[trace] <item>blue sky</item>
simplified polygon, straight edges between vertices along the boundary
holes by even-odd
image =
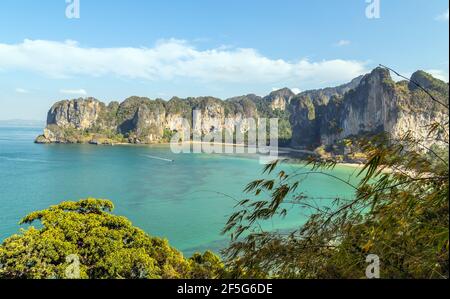
[[[424,69],[448,81],[449,29],[447,0],[380,0],[380,19],[367,19],[365,12],[367,4],[365,0],[332,1],[328,0],[168,0],[80,0],[80,19],[68,19],[65,14],[66,0],[1,0],[0,8],[0,119],[45,119],[47,110],[52,103],[61,99],[92,96],[104,101],[121,100],[132,95],[169,99],[175,95],[182,97],[208,95],[224,98],[249,93],[264,95],[276,88],[287,86],[295,90],[305,90],[344,83],[380,64],[388,65],[408,75],[418,69]]]

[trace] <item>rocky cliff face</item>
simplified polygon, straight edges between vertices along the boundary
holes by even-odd
[[[387,70],[378,68],[370,74],[365,76],[357,87],[347,93],[342,97],[334,97],[325,110],[320,120],[321,143],[326,144],[330,144],[340,139],[350,136],[366,132],[378,132],[385,131],[389,132],[393,124],[399,120],[398,97],[395,88],[395,82],[393,82]]]
[[[361,76],[354,79],[349,83],[336,87],[330,87],[322,89],[306,91],[299,94],[291,100],[290,109],[290,122],[293,129],[291,145],[293,146],[306,147],[316,146],[321,144],[321,130],[320,126],[323,115],[330,109],[328,105],[331,99],[343,97],[348,92],[356,88],[360,83],[363,76]]]
[[[316,106],[326,106],[329,102],[332,97],[340,97],[344,95],[351,90],[355,89],[359,85],[361,81],[364,76],[359,76],[348,83],[335,87],[328,87],[323,89],[311,90],[302,92],[297,96],[302,97],[309,97]]]
[[[263,101],[267,103],[273,111],[274,110],[280,110],[284,111],[291,101],[295,95],[291,90],[287,88],[283,88],[283,89],[275,91],[269,94],[267,97],[263,98]]]
[[[248,128],[247,118],[258,119],[256,104],[246,99],[240,99],[225,101],[216,98],[206,97],[182,99],[174,98],[168,102],[139,97],[130,97],[120,104],[116,102],[112,102],[107,106],[103,103],[93,98],[59,101],[48,111],[47,126],[43,134],[36,139],[36,143],[93,143],[97,144],[126,143],[146,144],[167,141],[176,132],[181,132],[185,124],[184,119],[191,127],[193,132],[201,136],[225,130],[232,133],[238,128],[244,133]]]
[[[297,95],[287,88],[276,91],[265,97],[260,97],[252,94],[233,98],[224,101],[211,97],[189,98],[185,99],[175,98],[167,101],[136,97],[130,97],[121,103],[113,102],[107,105],[93,98],[61,101],[55,104],[48,113],[47,124],[44,134],[38,137],[36,141],[40,143],[112,143],[117,142],[140,143],[151,143],[167,141],[174,132],[183,130],[182,118],[186,119],[196,133],[204,135],[222,131],[234,132],[237,125],[243,133],[248,129],[248,119],[278,117],[284,131],[283,138],[288,138],[291,146],[313,149],[320,145],[330,145],[350,136],[385,131],[394,136],[400,136],[409,130],[417,137],[424,137],[427,130],[426,125],[434,121],[448,121],[448,114],[441,106],[430,100],[428,96],[414,84],[403,81],[397,83],[392,80],[388,71],[379,67],[369,74],[356,78],[349,83],[337,87],[303,92]],[[428,89],[439,100],[448,103],[448,84],[435,78],[425,72],[419,71],[413,74],[412,79]]]
[[[106,108],[104,104],[93,98],[86,99],[80,99],[69,101],[62,101],[55,104],[49,111],[47,119],[47,124],[51,124],[63,127],[69,127],[82,130],[89,129],[95,124],[97,120]]]
[[[364,133],[388,132],[395,138],[403,135],[409,131],[418,139],[425,139],[428,130],[426,126],[434,121],[445,122],[449,116],[443,107],[435,103],[422,91],[411,85],[406,85],[405,82],[395,83],[386,69],[378,68],[363,78],[358,86],[340,98],[336,98],[327,108],[320,122],[321,142],[325,144],[331,144],[343,138]],[[428,86],[429,90],[443,101],[448,103],[448,84],[431,77],[420,76],[421,72],[417,72],[413,75],[413,79],[425,80],[424,86]],[[436,83],[436,87],[431,86]]]
[[[405,81],[396,83],[392,79],[388,71],[382,68],[378,68],[365,76],[355,79],[348,85],[344,85],[333,90],[331,89],[301,93],[291,101],[291,123],[293,127],[292,145],[313,148],[320,145],[331,145],[345,138],[368,133],[387,132],[394,137],[400,137],[410,130],[415,138],[424,139],[428,130],[426,125],[436,121],[446,122],[448,115],[444,108],[434,102],[414,84],[409,84]],[[413,74],[412,79],[419,82],[428,89],[443,102],[448,103],[448,84],[420,71]]]

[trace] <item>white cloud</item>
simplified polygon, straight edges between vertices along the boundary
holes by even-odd
[[[350,45],[352,43],[348,40],[339,40],[336,44],[335,42],[335,46],[341,47]]]
[[[437,16],[436,16],[435,20],[440,21],[447,21],[448,23],[449,19],[449,10],[447,7],[447,10],[441,14]]]
[[[25,94],[29,93],[29,91],[25,89],[21,88],[17,88],[15,89],[16,93]]]
[[[60,92],[61,94],[76,95],[87,95],[87,94],[86,90],[82,89],[61,89]]]
[[[191,79],[207,82],[234,83],[253,83],[262,84],[291,82],[297,84],[325,85],[348,81],[366,72],[366,62],[338,59],[317,61],[313,62],[307,59],[300,59],[296,61],[288,61],[281,59],[273,59],[263,56],[256,49],[223,47],[206,50],[199,50],[185,41],[171,39],[159,41],[153,48],[134,48],[130,47],[116,48],[95,48],[83,47],[74,41],[67,41],[63,42],[42,40],[26,40],[18,44],[0,44],[0,67],[7,71],[12,70],[32,71],[55,78],[67,78],[77,76],[114,76],[157,81],[162,80],[166,81],[178,78]]]

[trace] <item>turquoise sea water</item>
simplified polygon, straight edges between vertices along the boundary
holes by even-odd
[[[128,217],[134,224],[152,235],[167,238],[173,246],[189,255],[198,250],[211,249],[217,251],[227,245],[228,237],[219,234],[224,226],[236,203],[231,197],[244,200],[243,188],[252,180],[262,178],[261,173],[262,168],[255,156],[234,156],[199,154],[173,154],[167,146],[120,146],[108,147],[88,145],[38,145],[33,143],[34,138],[42,132],[42,128],[26,128],[0,127],[0,241],[19,231],[18,221],[29,212],[42,209],[65,200],[76,200],[89,197],[109,199],[113,201],[116,207],[114,213]],[[348,197],[352,195],[351,188],[329,177],[311,174],[302,185],[307,194],[317,197],[344,196]],[[281,221],[271,221],[265,227],[276,229],[289,229],[302,223],[306,219],[303,211],[293,209],[287,218]],[[354,172],[353,168],[341,166],[332,172],[342,178],[347,178]],[[286,165],[286,170],[292,170],[301,166]],[[152,158],[157,157],[174,160],[174,163]]]

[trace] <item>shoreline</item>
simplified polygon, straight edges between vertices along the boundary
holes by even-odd
[[[85,143],[58,143],[54,142],[52,143],[37,143],[40,144],[73,144],[99,146],[140,146],[145,147],[166,146],[170,146],[172,142],[163,142],[143,144],[138,144],[126,142],[107,144]],[[249,148],[248,145],[242,144],[229,143],[217,142],[195,141],[188,141],[177,143],[181,146],[192,145],[203,145],[207,144],[212,146],[233,147],[245,148]],[[291,154],[306,154],[313,155],[316,153],[309,150],[305,150],[296,148],[286,147],[278,147],[277,151],[291,159],[300,161],[299,157],[295,157]],[[341,162],[337,162],[336,165],[340,166],[356,168],[362,169],[365,164],[361,163]],[[296,164],[301,164],[297,162]]]

